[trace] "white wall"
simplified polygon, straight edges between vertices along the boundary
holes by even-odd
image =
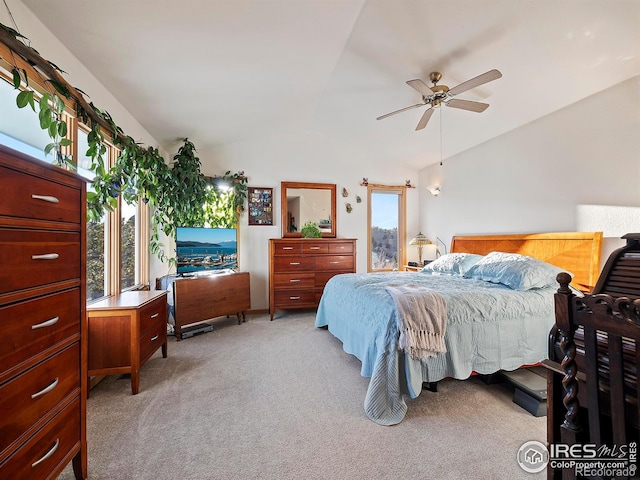
[[[451,237],[455,234],[572,231],[579,229],[578,211],[585,205],[604,205],[640,207],[640,77],[635,77],[622,83],[444,161],[443,166],[435,165],[420,171],[420,183],[425,186],[442,185],[442,193],[437,197],[431,196],[424,188],[420,190],[421,226],[429,238],[438,236],[449,246]],[[605,238],[603,261],[612,249],[625,243],[619,240]],[[640,232],[640,214],[630,222],[629,231]],[[607,238],[606,224],[601,226]]]

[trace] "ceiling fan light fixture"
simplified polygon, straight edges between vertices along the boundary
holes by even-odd
[[[488,104],[467,100],[453,98],[454,96],[471,89],[502,77],[502,75],[498,70],[493,69],[458,85],[451,89],[445,85],[436,85],[443,75],[439,72],[431,72],[429,78],[433,84],[430,88],[421,79],[415,79],[405,82],[410,86],[420,93],[423,103],[408,107],[377,117],[377,121],[404,111],[426,105],[429,107],[427,111],[440,107],[442,103],[449,107],[480,113],[488,108]],[[421,118],[415,130],[421,130],[425,127],[431,115],[425,113]]]

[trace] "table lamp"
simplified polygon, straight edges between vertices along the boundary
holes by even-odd
[[[423,265],[422,254],[423,246],[433,244],[426,236],[420,232],[410,241],[409,245],[418,245],[419,261],[419,265]]]

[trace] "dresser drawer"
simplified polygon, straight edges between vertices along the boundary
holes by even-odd
[[[335,254],[350,254],[354,253],[353,248],[354,244],[351,242],[333,242],[329,244],[328,253]]]
[[[323,271],[330,270],[343,270],[352,271],[354,263],[354,257],[350,255],[341,256],[337,255],[327,255],[325,256],[317,257],[316,262],[316,266],[318,271],[323,270]]]
[[[3,193],[0,197],[0,215],[14,217],[64,222],[77,224],[81,223],[81,212],[78,206],[81,202],[81,192],[79,188],[74,188],[37,177],[32,176],[23,172],[0,166],[0,189]]]
[[[301,246],[299,242],[276,242],[273,247],[275,255],[292,254],[298,254],[302,252]]]
[[[315,294],[314,290],[291,290],[281,291],[275,290],[275,307],[285,308],[286,307],[296,307],[315,306],[316,304]]]
[[[4,412],[0,418],[0,453],[9,446],[62,400],[80,387],[79,369],[80,361],[80,344],[76,343],[6,383],[0,387],[0,411]]]
[[[313,288],[315,285],[315,273],[276,273],[274,276],[274,286],[279,289],[284,288]]]
[[[167,316],[167,305],[166,296],[163,296],[141,309],[140,314],[140,334],[142,335],[150,329],[161,324],[166,330]]]
[[[0,341],[0,383],[5,380],[5,374],[17,366],[23,363],[30,358],[72,336],[80,334],[80,326],[79,309],[81,308],[79,287],[0,308],[0,331],[2,331],[2,341]]]
[[[300,257],[292,256],[290,257],[277,257],[274,259],[275,273],[283,272],[306,271],[315,271],[315,257]]]
[[[76,398],[47,424],[33,437],[11,456],[0,468],[0,478],[7,479],[51,479],[51,472],[59,472],[62,468],[60,464],[64,458],[80,449],[81,436],[80,417],[80,400]]]
[[[166,324],[156,326],[140,337],[140,364],[144,363],[160,346],[166,342],[167,334],[167,329]]]
[[[73,232],[53,232],[16,229],[0,229],[0,293],[8,292],[65,280],[81,278],[80,234]]]
[[[313,254],[320,253],[322,254],[329,253],[329,246],[325,243],[321,243],[307,240],[302,243],[302,252],[305,254]]]

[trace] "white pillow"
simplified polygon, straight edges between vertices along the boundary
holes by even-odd
[[[556,276],[565,270],[537,259],[519,254],[500,252],[491,252],[466,271],[463,277],[477,279],[506,285],[515,290],[526,290],[557,285]]]
[[[422,270],[423,272],[432,273],[461,276],[471,267],[484,257],[480,255],[465,253],[449,253],[441,256],[425,266]]]

